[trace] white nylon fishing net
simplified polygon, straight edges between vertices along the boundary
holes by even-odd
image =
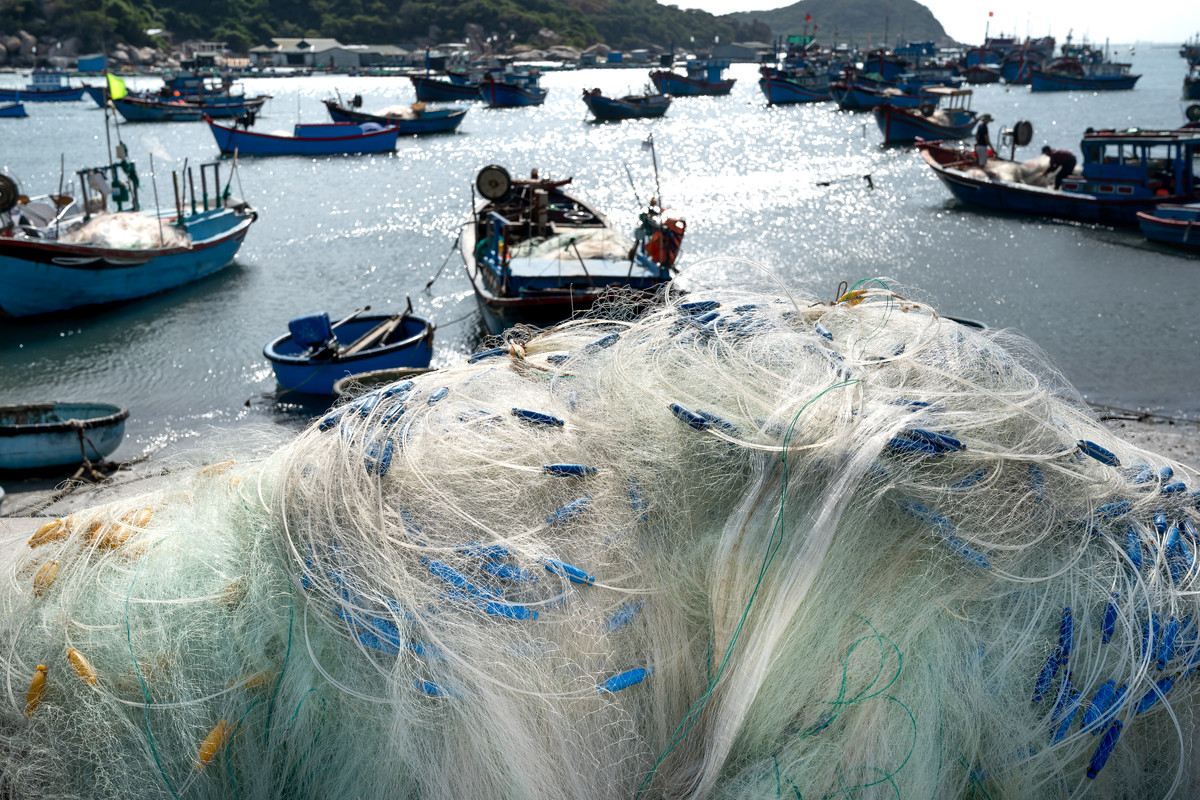
[[[4,578],[0,632],[0,794],[9,797],[424,797],[1010,797],[1186,797],[1197,779],[1194,669],[1199,660],[1194,476],[1109,434],[1031,344],[1009,333],[971,330],[870,282],[829,303],[741,291],[695,292],[644,313],[568,323],[539,336],[516,330],[507,344],[460,364],[367,394],[331,412],[267,460],[213,466],[170,490],[76,515],[40,533]]]

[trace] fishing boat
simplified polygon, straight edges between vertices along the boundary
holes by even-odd
[[[368,307],[332,324],[328,313],[313,314],[289,320],[287,333],[269,342],[262,351],[273,367],[278,385],[285,391],[317,395],[333,395],[335,382],[348,376],[375,370],[400,368],[415,369],[428,367],[431,359],[435,326],[429,321],[412,313],[411,301],[406,311],[392,314],[364,314]]]
[[[238,153],[242,155],[321,155],[374,153],[394,151],[399,133],[398,127],[386,127],[373,123],[296,124],[292,135],[256,132],[234,126],[219,125],[206,114],[205,119],[222,153]]]
[[[603,121],[663,117],[671,103],[671,96],[653,93],[612,98],[604,96],[598,88],[583,91],[583,100],[596,119]]]
[[[331,119],[335,122],[346,122],[358,124],[373,122],[381,125],[398,127],[400,135],[419,135],[455,131],[461,124],[467,112],[467,108],[429,108],[421,101],[408,106],[398,106],[387,108],[375,114],[358,111],[362,103],[361,96],[355,95],[347,106],[335,100],[323,100]]]
[[[830,94],[840,108],[848,110],[871,110],[886,101],[895,107],[916,108],[925,102],[918,91],[907,91],[897,86],[858,75],[848,75],[830,84]]]
[[[1040,68],[1033,68],[1029,71],[1031,91],[1037,92],[1078,90],[1087,91],[1132,90],[1141,75],[1130,74],[1131,64],[1111,62],[1098,57],[1083,59],[1067,55],[1049,62]]]
[[[808,37],[791,36],[788,41],[788,46],[778,67],[774,62],[760,66],[759,86],[770,105],[815,102],[830,99],[830,73],[827,61],[820,59],[818,46]]]
[[[536,69],[507,69],[501,73],[488,72],[483,81],[479,84],[479,95],[491,108],[523,107],[541,105],[545,100],[549,90],[540,87],[540,71]]]
[[[686,64],[686,74],[682,75],[672,70],[656,70],[650,72],[650,78],[660,93],[675,96],[728,95],[737,79],[723,79],[722,74],[730,65],[730,61],[722,59],[707,59],[705,60],[689,60]]]
[[[1200,203],[1178,205],[1177,204],[1158,204],[1153,211],[1141,211],[1137,213],[1138,224],[1144,236],[1148,239],[1182,249],[1200,252]]]
[[[600,211],[562,189],[573,179],[550,180],[539,177],[535,169],[529,179],[513,179],[500,165],[485,166],[477,176],[476,187],[481,196],[470,222],[463,228],[461,253],[487,328],[495,335],[514,324],[551,325],[589,308],[605,292],[620,287],[649,291],[670,279],[686,226],[683,220],[669,217],[654,200],[643,215],[635,240],[622,235]]]
[[[997,64],[977,64],[966,67],[962,71],[962,76],[966,83],[972,85],[986,84],[999,82],[1002,76],[1001,70]]]
[[[13,404],[0,406],[0,472],[53,470],[102,460],[116,450],[123,438],[125,422],[129,415],[128,409],[106,403],[58,402],[52,403]]]
[[[443,102],[476,101],[482,99],[479,89],[479,85],[482,80],[482,73],[479,80],[472,80],[461,76],[451,75],[446,79],[436,78],[429,75],[414,75],[409,76],[416,93],[416,97],[419,102]]]
[[[1022,163],[1010,158],[993,158],[980,167],[973,150],[936,143],[917,143],[924,159],[960,203],[981,208],[1118,225],[1137,225],[1139,212],[1152,212],[1158,204],[1185,204],[1200,201],[1200,190],[1194,170],[1195,159],[1200,156],[1200,129],[1154,130],[1088,130],[1081,139],[1082,171],[1066,177],[1058,190],[1053,188],[1053,180],[1046,172],[1049,162],[1044,156]],[[1014,146],[1028,144],[1028,135],[1015,140]]]
[[[124,156],[123,145],[118,147],[118,163],[78,171],[79,197],[62,194],[25,197],[12,179],[0,174],[0,317],[18,318],[48,315],[119,303],[155,294],[207,276],[230,264],[257,215],[252,208],[231,196],[227,182],[222,191],[219,163],[201,165],[201,201],[196,201],[194,173],[187,170],[183,179],[192,187],[190,208],[177,189],[175,209],[141,211],[137,170]]]
[[[83,89],[79,87],[71,87],[66,75],[58,71],[37,68],[31,71],[31,82],[23,89],[14,89],[0,88],[0,102],[67,102],[80,100],[83,95]]]
[[[202,101],[150,99],[132,96],[127,96],[111,101],[116,110],[129,122],[151,121],[199,121],[206,115],[213,118],[234,118],[250,113],[257,114],[266,101],[266,97],[252,98],[215,98]]]
[[[1200,100],[1200,67],[1191,67],[1188,74],[1185,76],[1183,84],[1182,100]]]
[[[0,105],[0,117],[7,117],[18,118],[28,116],[22,103],[9,103],[11,104]]]
[[[885,143],[913,142],[918,138],[929,139],[961,139],[971,134],[977,122],[977,112],[968,109],[973,90],[934,86],[922,90],[920,96],[924,99],[917,108],[902,107],[886,101],[873,108],[874,117],[883,134]]]

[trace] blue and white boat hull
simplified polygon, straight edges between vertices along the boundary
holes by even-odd
[[[323,358],[315,357],[292,340],[292,333],[285,334],[265,345],[264,355],[271,363],[278,384],[284,391],[318,395],[333,395],[335,383],[345,377],[375,370],[398,368],[427,368],[431,362],[434,327],[428,320],[412,315],[406,315],[401,319],[399,331],[385,345],[368,348],[350,355],[332,354]],[[349,344],[391,318],[388,314],[355,317],[334,327],[333,331],[340,343]]]
[[[48,470],[81,464],[85,460],[100,461],[116,450],[123,438],[125,421],[129,415],[128,410],[115,405],[100,403],[39,403],[0,406],[0,472]]]
[[[38,316],[123,302],[155,294],[206,277],[231,263],[257,214],[246,208],[218,208],[184,218],[191,240],[189,246],[140,249],[109,248],[32,238],[0,237],[0,317],[16,318]],[[162,224],[170,226],[174,221],[164,216]]]

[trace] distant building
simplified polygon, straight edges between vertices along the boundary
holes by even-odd
[[[715,45],[711,51],[711,57],[715,59],[723,59],[732,61],[751,62],[760,62],[763,54],[771,55],[772,51],[772,45],[766,43],[754,42],[743,42],[745,43],[725,44]]]
[[[334,56],[322,56],[332,50],[346,50],[346,46],[335,39],[319,38],[308,39],[284,38],[271,38],[271,45],[259,45],[249,50],[250,65],[258,67],[311,67],[320,66],[322,59],[327,67]]]

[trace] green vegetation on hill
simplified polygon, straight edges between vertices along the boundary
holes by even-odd
[[[843,42],[860,45],[893,46],[899,41],[933,41],[939,45],[950,45],[954,43],[929,9],[914,0],[801,0],[787,7],[766,11],[734,13],[729,17],[745,24],[755,22],[768,25],[776,36],[800,34],[811,33],[811,26],[816,23],[818,40],[826,43]],[[805,21],[806,14],[812,17],[810,22]]]
[[[11,34],[22,28],[37,36],[77,37],[83,50],[96,50],[120,41],[143,45],[151,43],[144,30],[160,27],[172,32],[177,42],[186,39],[225,40],[235,50],[243,52],[274,37],[330,37],[346,43],[386,43],[463,41],[469,25],[479,25],[487,35],[516,44],[546,45],[557,42],[582,48],[601,41],[620,50],[651,46],[689,48],[692,42],[705,47],[719,37],[721,42],[768,38],[768,29],[699,11],[661,5],[653,0],[327,0],[139,0],[0,0],[0,33]],[[552,31],[558,39],[540,36],[542,30]]]

